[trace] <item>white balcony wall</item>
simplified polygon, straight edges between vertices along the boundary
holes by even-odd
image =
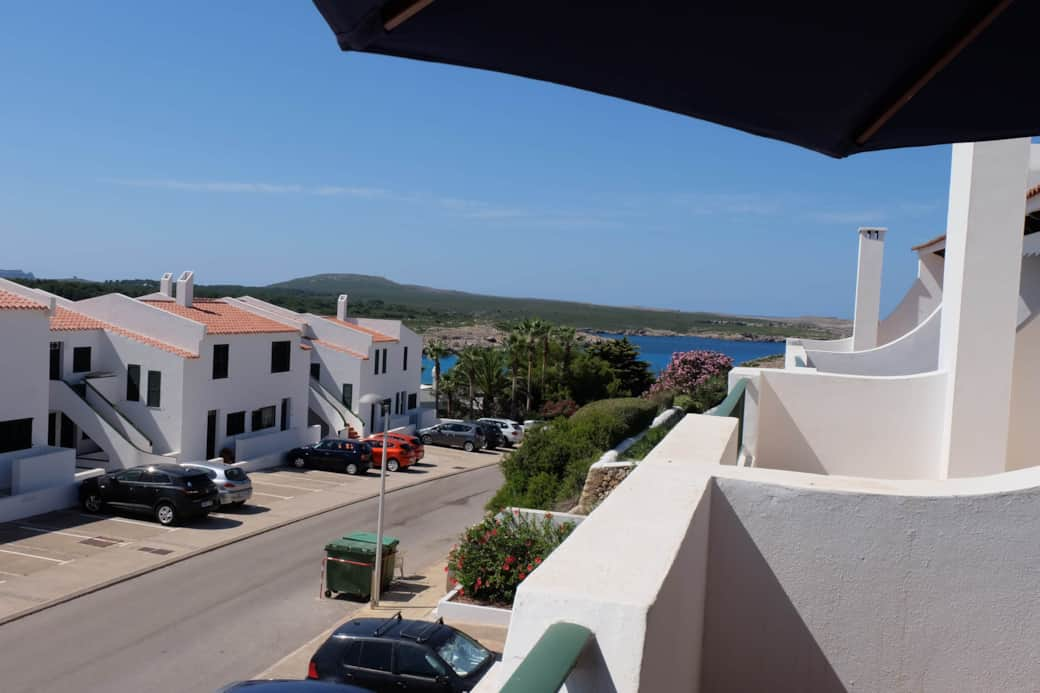
[[[836,373],[854,375],[885,376],[908,375],[936,370],[938,363],[939,340],[941,325],[941,305],[919,325],[895,340],[873,349],[858,351],[840,352],[807,350],[808,363],[822,373]]]
[[[0,364],[0,421],[32,418],[32,442],[33,446],[46,445],[48,402],[46,383],[48,375],[49,318],[47,310],[2,310],[0,314],[0,335],[3,341],[2,357]]]
[[[944,258],[928,251],[920,256],[918,264],[918,274],[916,279],[895,309],[878,326],[878,344],[883,345],[893,341],[908,333],[930,316],[941,303],[942,295]]]
[[[751,377],[754,382],[747,392],[744,444],[755,466],[803,472],[897,479],[940,479],[940,436],[942,428],[942,402],[945,395],[946,377],[942,372],[896,377],[869,377],[818,373],[810,371],[736,368],[730,374],[731,385],[740,377]]]

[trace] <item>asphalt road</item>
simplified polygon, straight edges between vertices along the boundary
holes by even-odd
[[[180,693],[213,691],[232,680],[248,678],[291,652],[359,607],[355,602],[318,599],[320,565],[325,541],[354,530],[375,530],[376,500],[363,502],[201,555],[0,627],[0,687],[5,693],[116,692]],[[386,532],[401,539],[406,573],[426,567],[445,556],[463,528],[479,520],[486,502],[503,481],[497,465],[393,492],[387,496]]]

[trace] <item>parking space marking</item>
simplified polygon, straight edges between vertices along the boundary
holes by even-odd
[[[71,560],[63,560],[42,556],[5,549],[0,549],[0,553],[4,553],[42,560],[57,563],[63,565],[72,562]]]
[[[312,492],[318,491],[322,489],[313,488],[273,482],[266,480],[257,480],[254,476],[254,483],[257,484],[282,487]]]
[[[141,526],[173,532],[178,530],[176,528],[165,527],[157,523],[151,523],[112,516],[105,516],[81,513],[81,517],[84,517],[99,520],[108,520]]]
[[[11,577],[23,577],[24,575],[20,573],[14,573],[0,570],[0,575],[5,575]]]
[[[294,496],[284,496],[273,494],[261,492],[254,489],[254,495],[266,496],[276,498],[283,500],[286,500],[294,498]]]
[[[53,534],[61,536],[66,536],[79,539],[96,539],[96,536],[88,535],[56,530],[28,525],[16,525],[20,528],[39,533],[48,534]],[[129,542],[121,538],[113,537],[119,541],[111,542],[115,545],[125,545]]]

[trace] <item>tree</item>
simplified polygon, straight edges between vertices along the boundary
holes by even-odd
[[[517,418],[516,390],[518,374],[522,363],[525,347],[523,337],[518,333],[514,331],[507,336],[505,343],[505,350],[507,358],[511,381],[510,390],[510,418]]]
[[[474,381],[482,399],[481,408],[484,417],[492,416],[495,401],[504,390],[506,381],[504,371],[506,356],[503,350],[491,348],[482,348],[475,351],[472,356],[472,364]]]
[[[674,353],[670,362],[650,389],[651,394],[670,391],[679,394],[693,394],[710,379],[717,376],[724,376],[731,370],[733,363],[732,358],[720,352],[704,350]]]
[[[639,359],[639,351],[638,347],[629,342],[626,337],[621,340],[607,340],[589,345],[586,351],[591,355],[601,359],[608,363],[618,381],[618,387],[610,396],[638,396],[644,393],[654,381],[654,376],[650,368],[650,364]]]
[[[525,411],[530,412],[532,407],[531,397],[532,389],[531,378],[532,380],[533,361],[535,342],[535,336],[541,322],[540,320],[524,319],[516,328],[516,332],[523,341],[525,348],[527,359],[527,364],[526,379],[527,383],[526,392],[526,404]]]
[[[558,326],[553,329],[553,336],[555,340],[559,345],[562,351],[562,371],[565,375],[569,371],[574,347],[577,345],[577,332],[573,327],[565,326]]]
[[[426,356],[433,361],[433,384],[435,404],[435,411],[439,416],[439,389],[441,374],[441,359],[445,358],[452,353],[446,344],[438,340],[434,340],[425,345],[424,349]]]
[[[540,386],[539,392],[540,400],[544,401],[545,397],[545,383],[546,369],[549,353],[549,346],[550,336],[552,332],[552,325],[539,319],[534,321],[536,323],[535,334],[535,338],[541,345],[542,356]]]
[[[475,383],[479,360],[479,356],[480,348],[473,346],[466,346],[458,353],[458,360],[452,371],[458,372],[465,381],[468,388],[468,402],[469,416],[472,417],[475,406]]]

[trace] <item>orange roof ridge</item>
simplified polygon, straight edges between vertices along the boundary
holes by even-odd
[[[946,239],[946,235],[943,234],[936,237],[918,245],[912,247],[911,250],[916,251],[923,249],[936,244]]]
[[[340,320],[334,316],[322,316],[327,320],[334,323],[372,336],[374,342],[398,342],[399,340],[388,335],[377,331],[373,329],[361,326],[357,324]]]
[[[204,324],[208,334],[254,334],[299,332],[299,328],[270,318],[261,316],[219,299],[196,299],[189,308],[174,302],[146,299],[141,302],[169,313]]]
[[[38,301],[4,290],[0,290],[0,310],[48,310],[49,306]]]
[[[58,306],[50,319],[50,330],[58,331],[105,330],[185,358],[199,358],[197,354],[173,345],[111,324],[72,310]]]

